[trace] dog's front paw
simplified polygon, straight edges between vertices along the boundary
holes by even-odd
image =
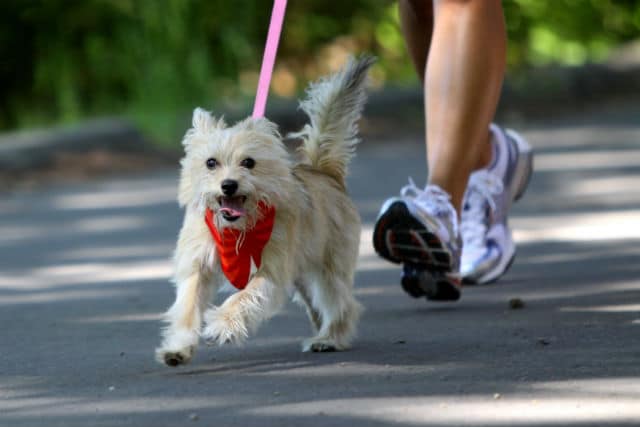
[[[248,336],[248,331],[243,318],[241,314],[227,309],[215,307],[205,312],[205,326],[201,334],[201,336],[208,345],[238,344],[242,344]]]
[[[303,342],[302,349],[303,352],[333,352],[342,350],[347,349],[343,346],[341,346],[331,339],[314,337],[306,340]]]
[[[189,346],[182,349],[177,349],[160,348],[156,349],[156,360],[161,363],[163,363],[171,367],[175,367],[179,365],[189,363],[194,354],[195,346]]]
[[[163,342],[155,352],[155,357],[158,362],[173,367],[183,364],[189,363],[195,352],[198,341],[198,336],[196,331],[175,328],[165,330]]]

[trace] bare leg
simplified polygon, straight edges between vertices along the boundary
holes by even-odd
[[[402,23],[410,54],[417,69],[426,58],[425,77],[425,102],[427,157],[430,172],[429,183],[438,185],[451,195],[454,207],[459,211],[470,173],[474,170],[485,166],[491,159],[491,148],[488,142],[488,127],[495,113],[504,75],[506,48],[506,39],[504,21],[500,0],[435,0],[433,15],[428,13],[424,2],[404,0],[400,4]],[[433,30],[427,55],[419,54],[424,48],[433,21]]]

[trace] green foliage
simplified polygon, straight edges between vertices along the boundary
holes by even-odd
[[[558,0],[554,1],[526,0],[504,1],[504,6],[510,43],[508,58],[509,66],[520,67],[524,65],[543,65],[551,63],[557,63],[569,65],[578,65],[588,62],[596,62],[604,60],[611,49],[621,42],[636,38],[640,33],[640,2],[633,0]]]
[[[156,139],[174,144],[187,124],[179,122],[196,104],[213,110],[226,103],[250,103],[255,89],[271,7],[270,0],[2,0],[0,9],[0,129],[69,122],[96,115],[123,114],[134,119]],[[324,0],[290,0],[279,54],[274,93],[289,97],[301,90],[308,80],[332,68],[348,52],[369,51],[381,58],[373,73],[375,82],[415,82],[415,75],[406,54],[395,0],[352,0],[338,3]],[[572,65],[603,60],[613,46],[636,37],[640,29],[640,0],[504,0],[509,40],[508,63],[514,73],[523,67],[557,63]]]

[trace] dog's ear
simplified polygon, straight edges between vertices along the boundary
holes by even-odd
[[[192,126],[195,131],[205,133],[209,131],[214,127],[213,122],[214,122],[210,112],[207,111],[199,107],[194,109],[192,119]]]
[[[182,142],[186,149],[188,149],[197,134],[206,134],[219,129],[223,129],[227,126],[222,118],[216,119],[212,117],[210,112],[199,107],[194,109],[192,119],[192,128],[188,130]]]

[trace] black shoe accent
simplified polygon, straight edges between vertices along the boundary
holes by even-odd
[[[465,285],[470,286],[474,286],[478,284],[476,280],[472,278],[467,277],[463,277],[465,278],[462,278],[462,284]]]
[[[452,279],[441,273],[435,272],[431,272],[418,265],[405,264],[403,268],[403,274],[401,282],[403,289],[410,295],[415,298],[423,296],[432,301],[454,301],[459,299],[461,295],[460,288]]]
[[[413,266],[406,263],[403,267],[401,282],[402,288],[411,296],[415,298],[422,297],[426,295],[424,291],[420,285],[420,278],[419,273],[421,272]]]
[[[461,295],[460,286],[444,275],[436,275],[431,279],[435,284],[433,291],[427,294],[427,299],[434,301],[456,301],[460,299]]]

